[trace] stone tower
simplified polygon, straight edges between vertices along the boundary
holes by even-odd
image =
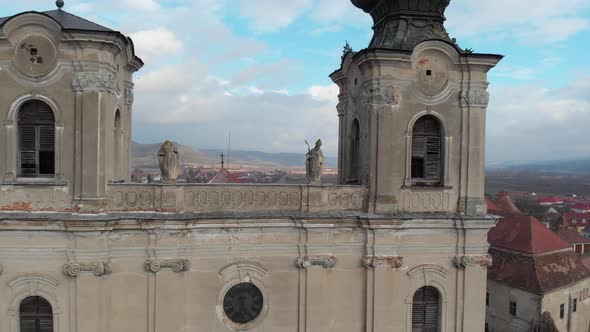
[[[74,205],[95,210],[103,206],[106,199],[108,183],[129,179],[131,134],[131,110],[133,99],[132,74],[144,65],[135,54],[131,39],[118,32],[88,21],[62,10],[63,2],[57,2],[59,9],[45,12],[27,12],[0,19],[0,105],[10,105],[0,109],[1,128],[3,160],[0,164],[0,172],[3,188],[0,198],[0,205],[8,207],[25,202],[38,208],[57,209],[70,208]]]
[[[368,48],[355,52],[346,48],[341,67],[330,76],[340,88],[338,111],[339,119],[339,165],[340,183],[355,183],[369,185],[369,211],[377,213],[416,212],[440,212],[476,215],[485,215],[484,187],[485,117],[489,96],[487,90],[487,72],[501,60],[502,55],[480,54],[460,48],[454,39],[450,38],[444,27],[444,13],[450,0],[352,0],[353,4],[371,15],[374,21],[374,35]]]

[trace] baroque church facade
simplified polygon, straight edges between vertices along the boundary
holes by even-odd
[[[20,13],[0,20],[0,146],[0,332],[85,332],[256,331],[277,332],[484,331],[486,272],[490,263],[486,235],[497,219],[487,214],[484,192],[485,119],[488,100],[487,73],[501,60],[501,56],[462,50],[444,29],[444,12],[450,0],[353,0],[353,5],[374,17],[374,36],[369,47],[357,52],[346,49],[340,68],[330,75],[339,88],[339,185],[141,184],[129,183],[133,74],[143,66],[129,37],[63,11],[61,0],[57,11]]]

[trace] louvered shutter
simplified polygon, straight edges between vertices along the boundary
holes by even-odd
[[[424,116],[415,123],[412,134],[412,178],[425,180],[427,183],[440,182],[442,149],[442,135],[440,125],[437,119],[431,116]]]
[[[36,144],[37,131],[35,125],[22,125],[19,129],[20,140],[19,141],[21,164],[21,170],[23,174],[35,174],[36,172],[37,157]]]
[[[438,332],[439,328],[440,315],[439,296],[438,290],[432,287],[423,287],[416,292],[413,299],[412,316],[412,332]]]
[[[55,123],[53,112],[47,104],[41,101],[33,100],[24,104],[19,111],[19,145],[21,169],[21,174],[25,176],[33,176],[43,174],[53,174],[55,161],[54,159],[55,131]]]
[[[36,296],[27,298],[21,302],[20,309],[20,332],[53,332],[53,314],[51,306],[45,299]]]

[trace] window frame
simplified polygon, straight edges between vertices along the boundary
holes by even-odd
[[[449,186],[450,182],[450,157],[452,137],[447,134],[447,125],[444,117],[440,114],[434,111],[424,111],[417,114],[415,114],[409,122],[406,133],[406,159],[405,178],[403,186],[405,188],[422,189],[429,189],[433,190],[440,189],[453,189]],[[440,158],[439,165],[440,169],[439,174],[439,181],[433,185],[424,185],[420,179],[414,178],[412,176],[413,139],[413,133],[415,125],[423,116],[430,116],[437,120],[440,131]]]
[[[17,148],[18,176],[25,178],[51,178],[55,177],[56,171],[56,127],[55,114],[51,106],[42,100],[27,100],[20,105],[17,114]],[[23,152],[26,151],[34,154],[34,172],[28,173],[24,171],[23,164]],[[32,139],[34,147],[24,150],[23,147],[23,140],[25,137],[23,131],[24,128],[33,129]],[[50,168],[51,172],[42,172],[42,160],[41,153],[50,153],[53,160],[52,164]],[[51,118],[44,121],[33,118],[22,119],[23,112],[32,112],[37,112],[44,111],[46,116]],[[51,139],[51,147],[44,146],[44,136],[48,135]],[[31,110],[27,109],[29,106],[35,109]]]
[[[510,300],[512,301],[509,301],[509,314],[516,317],[517,315],[517,303],[518,302]]]
[[[560,304],[560,319],[564,319],[565,315],[565,304]]]
[[[411,316],[411,328],[412,332],[436,329],[437,331],[441,331],[442,319],[442,295],[436,287],[430,286],[424,286],[417,289],[412,297]],[[419,326],[415,326],[417,309],[422,310],[420,317],[422,317],[422,321]],[[434,307],[434,299],[427,299],[427,291],[433,292],[437,296],[435,297],[436,303]],[[429,315],[432,315],[433,307],[435,308],[436,314],[435,320],[436,322],[429,320]],[[422,292],[422,301],[416,298],[420,293],[418,292]],[[430,325],[435,324],[435,327]],[[422,307],[418,306],[422,305]]]
[[[577,298],[574,298],[572,302],[572,311],[574,314],[577,310]]]
[[[34,324],[35,326],[32,331],[28,330],[27,332],[40,332],[45,331],[50,332],[54,332],[54,310],[51,304],[48,300],[41,296],[37,295],[34,295],[23,298],[20,302],[19,309],[19,332],[24,332],[22,325],[24,319],[34,320]],[[34,313],[23,312],[24,302],[31,299],[36,300],[37,304],[36,308],[38,312]],[[49,325],[49,331],[41,329],[42,320],[46,320]],[[42,304],[48,307],[50,311],[44,312],[39,312],[40,304]]]

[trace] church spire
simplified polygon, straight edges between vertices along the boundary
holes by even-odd
[[[445,18],[444,13],[451,0],[351,0],[354,5],[368,13],[372,16],[374,23],[374,35],[368,48],[382,48],[404,50],[413,50],[416,45],[423,41],[431,39],[437,39],[455,43],[449,36],[444,27]]]

